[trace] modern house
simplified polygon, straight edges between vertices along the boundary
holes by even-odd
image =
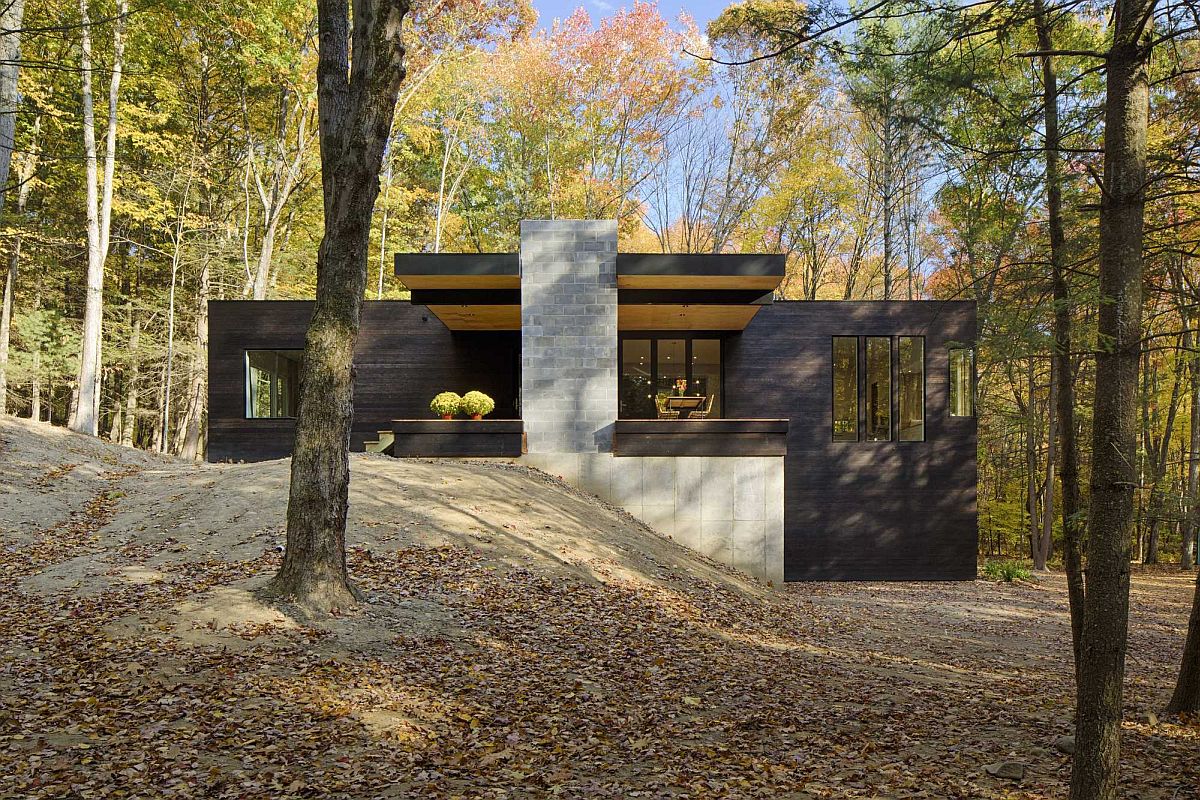
[[[397,254],[396,274],[411,291],[411,300],[367,302],[357,351],[352,449],[375,449],[397,457],[499,457],[534,465],[624,508],[666,536],[766,580],[970,580],[976,573],[976,425],[974,406],[974,302],[778,301],[772,295],[784,276],[784,258],[771,255],[619,254],[613,221],[523,221],[519,254]],[[267,460],[291,453],[300,354],[313,304],[301,301],[215,301],[210,304],[209,460]],[[494,413],[483,421],[434,419],[427,406],[437,392],[483,390],[497,401]]]

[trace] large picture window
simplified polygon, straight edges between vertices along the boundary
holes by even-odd
[[[924,441],[925,437],[924,423],[925,409],[924,337],[902,336],[898,338],[898,370],[897,374],[898,390],[898,441]]]
[[[951,417],[970,417],[975,415],[975,376],[974,351],[970,348],[950,348],[949,353],[949,412]]]
[[[299,373],[302,350],[246,350],[246,417],[251,418],[295,418],[298,399]]]
[[[833,336],[832,341],[832,440],[836,442],[880,441],[925,442],[925,340],[919,336]]]
[[[858,410],[858,337],[834,336],[832,345],[833,367],[833,441],[858,441],[859,435]]]
[[[623,419],[652,419],[658,417],[663,398],[674,395],[703,396],[709,417],[715,418],[723,415],[722,378],[722,342],[720,338],[674,334],[659,336],[623,336],[620,341],[619,417]]]

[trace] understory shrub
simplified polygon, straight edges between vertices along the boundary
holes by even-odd
[[[1029,580],[1032,576],[1031,570],[1018,561],[1006,560],[1002,561],[988,561],[983,568],[983,574],[985,578],[996,581],[1012,582],[1016,580]]]

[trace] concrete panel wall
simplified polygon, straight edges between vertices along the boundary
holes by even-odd
[[[614,457],[609,454],[527,454],[520,461],[552,474],[581,489],[619,506],[660,533],[696,551],[761,579],[779,584],[783,582],[784,531],[784,458],[776,457]]]
[[[617,298],[616,275],[617,229],[615,221],[543,220],[521,222],[521,304],[522,339],[521,402],[528,453],[594,453],[611,452],[613,422],[617,415]]]

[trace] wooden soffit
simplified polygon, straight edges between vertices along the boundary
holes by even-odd
[[[762,306],[756,305],[703,305],[660,304],[656,305],[618,305],[618,330],[687,330],[691,331],[744,330]]]
[[[460,331],[487,330],[521,330],[521,310],[519,305],[495,305],[473,304],[471,305],[428,305],[427,309],[451,330]]]

